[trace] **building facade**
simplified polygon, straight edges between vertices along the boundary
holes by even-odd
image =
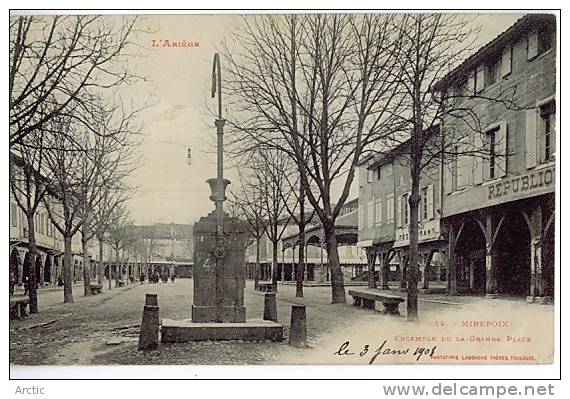
[[[446,280],[448,293],[526,296],[529,301],[539,298],[549,301],[554,292],[554,250],[556,123],[556,21],[554,16],[534,14],[524,17],[472,56],[438,83],[440,91],[462,102],[461,108],[473,110],[479,117],[481,131],[463,126],[448,116],[441,121],[439,137],[451,136],[460,129],[462,139],[457,142],[458,146],[470,145],[478,152],[456,148],[453,155],[439,157],[422,177],[420,185],[419,239],[421,283],[426,289],[430,282]],[[359,245],[366,248],[371,264],[379,257],[381,285],[387,287],[389,265],[396,266],[403,287],[407,259],[405,249],[408,244],[407,209],[410,175],[408,166],[397,148],[389,153],[370,156],[361,162],[360,171]],[[505,93],[512,93],[514,106],[505,101],[489,101],[504,98]]]
[[[338,251],[342,270],[346,281],[362,273],[366,267],[366,260],[364,251],[356,246],[357,232],[358,199],[353,199],[344,205],[336,221],[337,235],[339,242]],[[330,270],[325,245],[324,232],[317,215],[312,212],[306,212],[310,220],[305,229],[305,281],[320,283],[330,283]],[[278,281],[296,281],[297,270],[299,262],[299,233],[298,226],[290,220],[284,220],[282,238],[278,241],[277,274]],[[265,280],[270,280],[272,275],[273,249],[272,244],[265,233],[260,241],[260,279]],[[246,250],[246,276],[252,280],[255,276],[256,256],[256,244],[253,240]]]
[[[411,182],[409,168],[409,142],[406,141],[387,153],[371,155],[362,160],[359,166],[359,197],[360,201],[358,215],[359,237],[358,246],[365,249],[370,270],[375,269],[375,276],[370,285],[375,286],[377,279],[381,288],[389,288],[388,282],[396,280],[400,282],[400,288],[404,289],[407,274],[409,238],[409,221],[410,209],[408,199],[411,193]],[[446,271],[439,255],[447,247],[441,228],[440,192],[441,182],[440,164],[436,164],[425,169],[420,179],[419,230],[419,248],[422,288],[428,289],[430,281],[438,282],[446,281]]]
[[[554,227],[555,205],[556,111],[556,18],[552,15],[527,15],[456,69],[441,84],[443,91],[465,90],[476,97],[464,99],[481,118],[482,132],[472,134],[485,153],[485,157],[464,156],[457,160],[445,159],[442,215],[449,242],[450,292],[467,292],[526,296],[530,299],[553,296],[554,290]],[[516,110],[502,103],[480,100],[478,96],[494,98],[512,89],[518,106]]]
[[[35,266],[38,285],[56,284],[62,275],[64,238],[52,222],[43,203],[39,204],[34,217],[34,226],[37,249],[36,264],[32,266],[29,254],[29,234],[27,217],[19,207],[14,192],[10,189],[10,228],[9,232],[10,252],[10,259],[9,263],[10,279],[14,284],[20,286],[29,279],[30,269]],[[83,281],[83,252],[80,235],[76,234],[72,239],[72,261],[74,266],[72,270],[72,277],[74,281]],[[88,266],[95,273],[93,240],[88,245],[88,255],[92,260]],[[57,208],[54,213],[58,215]],[[20,180],[16,175],[15,179]]]

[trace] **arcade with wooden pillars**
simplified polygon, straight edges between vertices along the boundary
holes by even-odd
[[[409,255],[407,246],[397,247],[393,247],[393,241],[376,244],[366,248],[366,252],[368,268],[368,288],[390,289],[388,283],[391,279],[390,266],[395,260],[398,265],[398,272],[399,290],[404,291],[407,287],[407,276]],[[435,267],[436,265],[434,261],[437,257],[437,264],[444,260],[446,255],[446,242],[442,240],[432,240],[434,241],[423,242],[419,244],[419,272],[421,277],[418,281],[420,290],[430,290],[430,282],[441,282],[447,279],[445,267],[442,275],[441,269]]]
[[[527,297],[527,301],[550,301],[554,292],[554,194],[544,195],[454,216],[443,220],[448,232],[449,293],[454,294],[460,293],[485,294],[492,297],[502,295]]]
[[[306,229],[304,246],[305,250],[305,267],[304,280],[309,281],[326,282],[330,281],[330,270],[326,256],[326,248],[325,233],[323,227],[319,225]],[[301,240],[298,233],[282,239],[282,256],[283,274],[279,276],[290,276],[296,281],[298,262],[294,257],[298,257],[296,249]],[[343,246],[356,246],[358,239],[358,230],[357,226],[345,225],[335,225],[336,237],[337,244],[339,248]],[[285,269],[286,265],[284,251],[288,249],[292,249],[292,270]],[[308,249],[309,245],[318,248],[318,254],[311,254]]]

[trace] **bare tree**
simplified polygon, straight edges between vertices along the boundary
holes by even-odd
[[[84,156],[82,160],[80,198],[81,237],[83,252],[84,264],[89,263],[89,255],[87,250],[88,242],[96,236],[104,237],[108,219],[116,206],[126,201],[133,189],[125,184],[125,178],[131,174],[139,164],[140,158],[137,153],[138,143],[134,140],[140,131],[140,127],[134,123],[137,113],[133,112],[125,115],[106,114],[102,119],[99,131],[104,132],[100,135],[85,135],[82,145],[84,152]],[[89,296],[91,292],[90,287],[90,275],[84,267],[84,295]]]
[[[135,237],[133,224],[129,217],[129,213],[125,206],[121,204],[115,208],[110,217],[108,228],[108,241],[114,250],[115,252],[115,287],[119,286],[119,281],[122,280],[122,270],[121,251],[127,247]],[[109,289],[111,289],[112,271],[109,264]]]
[[[91,119],[101,106],[92,95],[96,92],[131,83],[138,78],[127,69],[127,55],[133,45],[130,40],[136,26],[137,18],[128,16],[112,18],[92,15],[69,15],[67,16],[18,16],[10,18],[10,58],[9,81],[10,121],[10,145],[22,143],[26,135],[42,129],[45,124],[55,118],[66,116],[89,128]],[[93,129],[92,134],[102,133]]]
[[[48,192],[50,182],[45,171],[45,154],[43,133],[36,131],[23,139],[24,145],[14,146],[10,154],[10,188],[17,204],[26,217],[27,223],[28,254],[30,263],[28,286],[30,303],[30,313],[38,313],[37,283],[38,279],[35,266],[37,253],[35,216],[44,197]]]
[[[256,289],[259,285],[260,273],[260,252],[261,240],[263,236],[267,222],[265,205],[262,191],[258,185],[254,184],[248,184],[243,178],[240,173],[240,190],[236,193],[230,192],[229,204],[230,208],[234,210],[234,214],[245,223],[249,237],[253,238],[256,252],[256,261],[254,275],[254,285]]]
[[[394,69],[400,47],[388,28],[393,17],[384,15],[313,15],[244,17],[242,28],[233,37],[238,50],[233,54],[227,50],[230,105],[236,112],[230,122],[236,136],[232,143],[247,149],[262,145],[280,150],[287,154],[296,164],[307,198],[323,225],[331,274],[332,303],[345,303],[346,299],[336,240],[335,221],[348,197],[357,165],[364,151],[376,141],[393,134],[398,127],[391,110],[399,100],[398,88],[395,84]],[[333,190],[337,186],[341,194],[335,196]]]
[[[472,19],[458,14],[406,14],[392,20],[390,30],[398,36],[401,50],[395,66],[399,73],[393,76],[401,90],[402,100],[398,109],[399,123],[404,125],[401,135],[393,135],[390,139],[392,146],[405,142],[402,159],[409,164],[411,180],[409,235],[408,297],[407,304],[408,319],[414,321],[418,319],[417,306],[418,259],[418,206],[420,202],[420,178],[422,174],[444,159],[450,165],[455,163],[448,160],[466,161],[472,159],[484,163],[490,155],[481,139],[482,127],[485,116],[477,112],[473,104],[473,100],[501,103],[507,108],[520,109],[515,100],[516,84],[486,94],[481,92],[480,85],[485,84],[479,76],[479,84],[475,84],[474,70],[467,76],[461,76],[455,81],[442,84],[442,80],[455,68],[472,54],[479,29]],[[499,159],[506,159],[506,145],[502,145],[505,150],[495,153]],[[453,86],[460,90],[448,91],[448,86]]]

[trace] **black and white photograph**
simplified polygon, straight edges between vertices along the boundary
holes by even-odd
[[[303,10],[198,12],[10,10],[9,23],[9,218],[9,353],[10,376],[33,375],[52,366],[407,365],[552,365],[559,356],[555,349],[560,287],[559,161],[560,157],[559,11],[348,10],[342,11]]]

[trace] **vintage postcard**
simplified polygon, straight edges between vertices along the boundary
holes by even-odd
[[[9,21],[10,287],[10,367],[110,365],[489,365],[552,364],[555,360],[555,313],[558,294],[557,165],[559,157],[558,12],[327,12],[120,14],[12,12]]]

